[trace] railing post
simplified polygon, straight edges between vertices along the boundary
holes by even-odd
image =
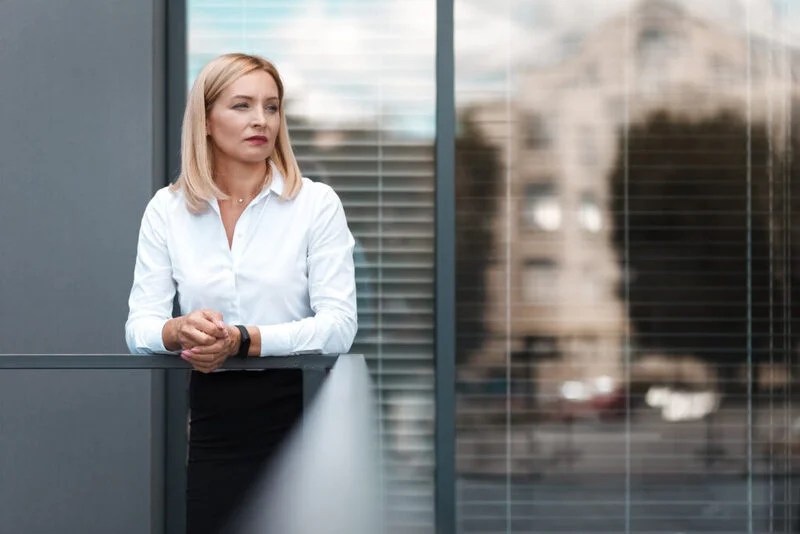
[[[456,526],[455,473],[455,278],[455,130],[456,122],[454,84],[454,0],[437,0],[436,75],[436,192],[435,200],[436,220],[435,228],[436,236],[436,302],[435,325],[436,332],[435,361],[435,405],[435,509],[437,534],[454,534]]]
[[[188,433],[188,371],[180,369],[171,369],[166,371],[166,390],[164,410],[165,418],[164,477],[165,491],[164,515],[165,521],[164,534],[186,534],[186,497],[187,469]]]

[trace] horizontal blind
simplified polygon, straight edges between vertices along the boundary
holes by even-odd
[[[380,400],[383,453],[389,493],[389,516],[397,532],[433,532],[433,471],[434,191],[433,137],[435,98],[435,2],[418,0],[344,1],[316,1],[240,0],[228,2],[189,0],[189,82],[206,62],[223,52],[238,51],[260,54],[275,62],[285,81],[287,118],[293,148],[304,176],[331,185],[343,202],[348,224],[357,242],[355,255],[358,301],[359,330],[351,352],[365,354]]]
[[[800,25],[786,3],[709,1],[575,2],[568,11],[557,1],[480,6],[468,0],[456,0],[456,102],[460,118],[457,157],[458,382],[457,415],[458,520],[460,532],[614,532],[791,532],[800,517],[797,482],[796,354],[797,232],[796,120],[798,48],[791,39]],[[482,45],[471,39],[480,28]]]

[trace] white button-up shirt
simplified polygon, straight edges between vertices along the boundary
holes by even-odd
[[[356,298],[353,254],[354,240],[348,228],[340,199],[329,186],[305,179],[299,194],[289,202],[279,198],[284,186],[283,175],[272,165],[273,181],[246,208],[236,224],[232,244],[229,248],[217,201],[208,202],[211,208],[200,214],[192,214],[186,207],[183,193],[162,188],[147,205],[141,224],[126,329],[126,342],[131,353],[167,352],[162,337],[163,326],[172,316],[174,294],[177,290],[182,315],[202,308],[221,312],[225,324],[257,325],[261,334],[261,356],[306,353],[346,353],[350,348],[357,330]]]

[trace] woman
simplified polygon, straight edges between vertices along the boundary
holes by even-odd
[[[289,141],[284,112],[284,88],[276,68],[264,58],[231,53],[215,59],[201,70],[188,97],[182,132],[182,170],[176,183],[157,192],[146,208],[141,226],[125,336],[130,350],[135,353],[173,352],[191,364],[187,531],[193,534],[220,532],[302,412],[302,378],[300,370],[217,371],[229,357],[279,356],[300,353],[343,353],[349,350],[357,329],[352,237],[339,199],[330,187],[302,178]],[[182,316],[172,318],[173,299],[177,289]]]

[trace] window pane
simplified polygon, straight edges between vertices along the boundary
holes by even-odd
[[[561,227],[562,217],[561,204],[556,190],[554,184],[550,183],[533,183],[528,185],[525,192],[524,204],[524,214],[525,222],[528,228],[537,229],[547,231],[556,231]]]
[[[578,214],[578,222],[583,229],[593,233],[597,233],[601,231],[603,227],[603,213],[598,201],[592,193],[585,193],[581,196]]]
[[[498,3],[455,0],[456,104],[459,121],[456,158],[457,202],[457,316],[458,517],[460,532],[530,532],[619,533],[790,532],[800,514],[791,478],[800,442],[792,392],[799,388],[792,367],[798,347],[792,303],[800,297],[793,267],[800,235],[791,214],[800,195],[796,173],[800,12],[786,1],[580,0],[511,0]]]
[[[351,231],[357,242],[355,256],[360,330],[351,352],[365,354],[371,369],[382,409],[383,458],[398,493],[388,499],[400,510],[392,510],[401,532],[430,532],[433,525],[433,414],[434,216],[435,52],[435,2],[431,0],[293,0],[233,0],[229,1],[189,0],[189,84],[207,61],[220,54],[235,51],[260,54],[275,62],[285,81],[287,117],[292,144],[304,176],[330,184],[342,199]]]

